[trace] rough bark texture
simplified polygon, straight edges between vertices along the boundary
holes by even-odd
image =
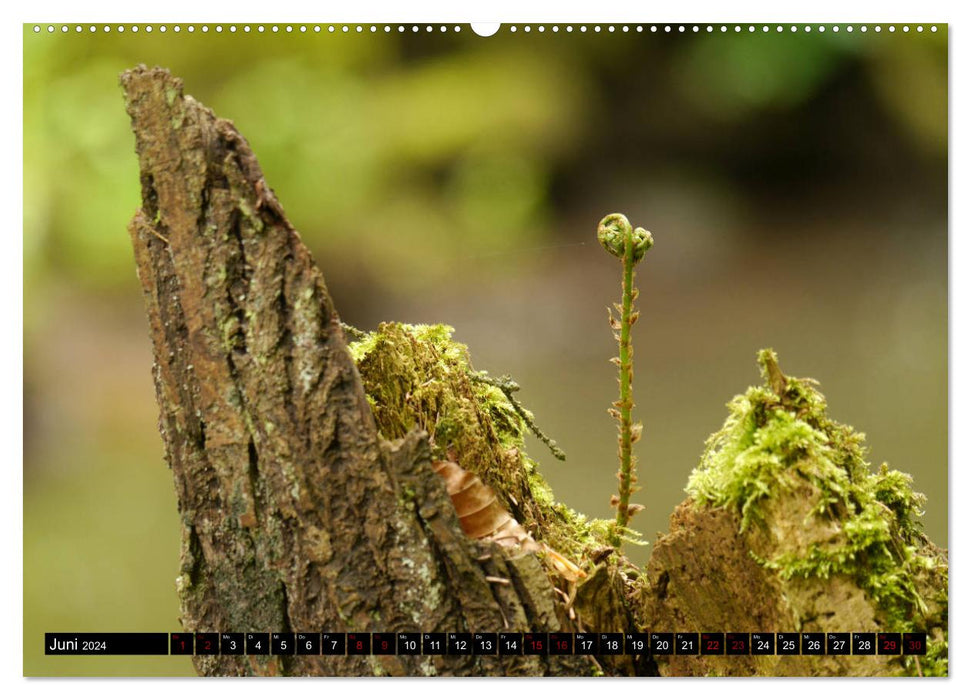
[[[794,494],[785,504],[786,512],[772,516],[772,523],[790,525],[791,531],[757,529],[740,534],[738,516],[723,508],[699,508],[688,499],[678,506],[671,517],[670,532],[657,540],[647,569],[648,585],[641,600],[643,617],[657,630],[712,632],[824,632],[897,631],[853,579],[845,575],[784,580],[757,563],[751,553],[764,553],[785,542],[786,546],[813,539],[812,527],[804,527],[810,504],[816,501],[813,493]],[[666,656],[656,659],[661,676],[883,676],[921,672],[918,658],[911,670],[904,662],[917,657],[895,656],[825,656],[746,655],[740,656]],[[930,606],[918,628],[928,632],[928,642],[939,641],[946,633],[946,593],[942,604],[934,599],[948,586],[939,573],[931,571],[918,579],[918,588]],[[946,554],[927,542],[922,553],[929,558],[946,559]],[[805,535],[795,532],[801,522]]]
[[[173,471],[183,526],[182,567],[179,583],[183,625],[187,631],[556,631],[563,626],[551,583],[535,556],[511,553],[464,537],[441,479],[431,470],[425,434],[413,433],[394,445],[381,441],[322,275],[265,182],[254,155],[235,127],[183,93],[181,82],[164,70],[138,67],[121,78],[142,172],[142,206],[129,226],[144,294],[156,359],[154,375],[167,460]],[[575,675],[593,672],[596,664],[587,657],[257,656],[197,656],[194,663],[202,674],[420,675],[479,674]]]
[[[739,518],[725,509],[698,509],[688,500],[672,514],[670,533],[658,539],[647,571],[652,593],[645,601],[645,612],[657,629],[708,632],[753,632],[757,631],[850,632],[883,630],[871,605],[857,586],[843,577],[784,584],[751,557],[752,538],[739,535]],[[867,676],[888,674],[887,657],[871,656],[671,656],[658,659],[662,675],[777,676]]]

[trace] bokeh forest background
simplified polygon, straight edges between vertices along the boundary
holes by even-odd
[[[947,28],[901,31],[761,31],[622,30],[506,27],[489,39],[449,27],[307,32],[203,31],[61,31],[36,33],[24,26],[24,671],[30,675],[192,674],[187,658],[43,657],[44,631],[176,631],[179,524],[171,475],[163,460],[151,374],[151,348],[126,225],[139,204],[138,168],[117,75],[135,64],[163,65],[185,80],[186,91],[238,126],[254,148],[271,186],[318,261],[344,320],[363,329],[385,320],[448,323],[470,348],[475,367],[518,379],[522,399],[569,456],[560,464],[535,440],[529,445],[559,499],[592,517],[610,517],[609,498],[616,488],[616,427],[605,411],[616,395],[615,351],[604,307],[620,297],[620,265],[595,243],[595,225],[604,214],[619,210],[654,233],[656,245],[638,269],[641,318],[635,329],[635,400],[646,430],[639,446],[643,511],[631,524],[652,541],[663,531],[708,437],[726,418],[725,402],[758,380],[756,350],[774,346],[787,373],[819,379],[834,417],[867,433],[871,460],[911,473],[928,498],[925,523],[932,540],[947,547],[948,408],[947,403]],[[628,551],[634,562],[647,562],[649,546]]]

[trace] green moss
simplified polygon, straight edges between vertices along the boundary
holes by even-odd
[[[552,489],[538,471],[537,464],[523,453],[522,461],[528,485],[536,503],[543,508],[554,508],[558,505],[555,499]]]
[[[429,433],[436,458],[445,459],[449,451],[462,456],[459,460],[464,467],[481,474],[489,474],[498,450],[522,449],[525,425],[499,389],[488,385],[469,381],[470,366],[467,347],[450,339],[453,328],[443,325],[412,325],[385,322],[377,331],[350,345],[351,354],[358,366],[380,430],[386,439],[400,439],[416,427]]]
[[[754,557],[784,580],[822,578],[845,574],[860,587],[881,614],[885,628],[896,631],[921,631],[933,626],[943,628],[942,638],[935,642],[936,656],[921,671],[946,674],[946,596],[929,606],[926,597],[947,587],[947,563],[943,556],[923,537],[919,523],[925,496],[913,491],[910,476],[883,466],[874,474],[865,460],[864,435],[827,417],[825,400],[813,380],[784,377],[771,350],[758,353],[765,385],[752,388],[729,403],[730,414],[721,430],[710,437],[698,468],[692,473],[686,491],[699,506],[727,507],[739,513],[742,533],[753,526],[770,526],[766,519],[779,516],[773,505],[788,497],[800,498],[807,494],[815,500],[803,524],[808,532],[825,533],[811,541],[763,556],[753,552]]]
[[[602,545],[583,516],[558,503],[535,462],[526,455],[523,439],[529,428],[500,388],[487,382],[474,380],[485,376],[472,368],[467,347],[451,338],[454,329],[445,325],[412,325],[386,322],[348,347],[358,369],[381,436],[390,440],[399,439],[415,428],[427,432],[435,459],[451,459],[478,476],[494,490],[503,505],[533,535],[576,563],[583,559],[587,550]]]
[[[919,675],[933,677],[948,677],[948,643],[945,635],[944,639],[928,642],[927,655],[922,658],[915,656],[909,656],[905,658],[905,669],[909,675]]]

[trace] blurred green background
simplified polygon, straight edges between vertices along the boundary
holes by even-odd
[[[656,245],[639,269],[641,320],[635,329],[637,412],[646,426],[640,454],[643,512],[632,522],[652,541],[663,531],[708,435],[722,424],[727,400],[758,380],[755,350],[772,345],[785,372],[820,379],[834,417],[868,433],[872,461],[908,471],[928,498],[925,522],[932,540],[947,546],[947,29],[901,32],[733,32],[594,31],[504,29],[489,39],[453,29],[308,32],[181,31],[36,32],[24,27],[24,672],[29,675],[192,674],[185,658],[44,658],[41,647],[44,631],[178,631],[177,572],[180,533],[171,476],[163,461],[151,375],[151,347],[125,225],[139,205],[138,169],[117,75],[137,63],[163,65],[184,79],[187,92],[235,123],[251,143],[277,196],[315,255],[345,321],[366,329],[383,320],[450,323],[480,369],[517,378],[522,398],[569,456],[559,464],[535,441],[531,448],[560,499],[590,516],[607,517],[615,480],[615,426],[605,411],[615,396],[614,345],[603,308],[619,297],[619,263],[599,249],[593,232],[602,215],[619,210],[654,233]],[[639,548],[630,557],[643,564],[650,548]]]

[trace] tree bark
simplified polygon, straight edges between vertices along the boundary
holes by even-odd
[[[182,83],[164,70],[137,67],[121,77],[142,174],[142,205],[129,227],[150,324],[155,358],[154,375],[166,458],[174,476],[182,522],[181,573],[177,581],[186,631],[556,631],[563,627],[553,587],[534,554],[518,554],[464,537],[442,481],[431,469],[426,435],[416,432],[391,445],[380,438],[323,277],[265,181],[251,149],[233,125],[183,93]],[[586,674],[596,669],[591,658],[563,656],[279,656],[195,656],[196,670],[206,675],[315,675]]]

